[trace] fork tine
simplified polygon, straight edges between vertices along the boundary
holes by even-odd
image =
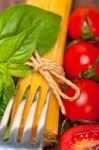
[[[43,107],[42,114],[39,121],[39,125],[37,131],[36,140],[35,144],[31,145],[31,149],[34,150],[42,150],[43,144],[43,142],[44,132],[46,119],[48,108],[50,97],[50,92],[48,92],[45,103]]]
[[[1,121],[0,126],[0,141],[2,139],[5,131],[8,123],[11,110],[13,103],[13,98],[11,98],[11,100],[9,102],[5,112]]]
[[[30,91],[25,104],[26,103],[23,112],[19,129],[18,134],[19,136],[18,136],[18,140],[20,141],[22,137],[23,133],[26,122],[27,121],[28,115],[31,108],[32,102],[33,102],[35,96],[35,93],[36,93],[39,87],[39,83],[38,84],[36,84],[36,86],[34,86],[34,88],[30,88]],[[21,131],[21,134],[20,134]],[[34,80],[33,80],[34,81]],[[34,82],[33,83],[34,83]],[[34,85],[34,84],[33,84]]]
[[[48,90],[46,86],[46,82],[45,81],[45,86],[44,86],[44,82],[43,85],[44,87],[41,87],[40,88],[40,94],[38,100],[39,103],[37,103],[37,107],[35,112],[34,119],[32,124],[32,128],[30,138],[30,143],[34,143],[36,135],[39,122],[42,112],[43,108],[46,98],[46,97]]]
[[[24,109],[25,101],[22,101],[21,104],[20,104],[14,119],[14,121],[10,131],[10,137],[9,141],[12,141],[17,142],[16,139],[17,141],[17,136],[18,130],[21,120],[23,109]]]
[[[59,132],[58,131],[59,127],[58,129],[59,115],[59,111],[60,111],[58,103],[53,92],[51,92],[50,96],[50,100],[48,110],[46,122],[46,129],[47,129],[45,133],[45,137],[49,137],[50,138],[55,139],[55,136],[58,134],[55,134]],[[51,110],[53,110],[53,109],[57,110],[52,112],[54,112],[52,116],[51,114]],[[53,117],[53,119],[50,118]],[[56,117],[57,115],[57,119]],[[53,130],[53,134],[52,132]]]
[[[32,129],[32,124],[34,117],[35,112],[37,104],[38,97],[39,95],[39,91],[37,91],[36,98],[32,105],[29,113],[28,116],[25,126],[23,134],[22,143],[27,144],[25,143],[30,143],[29,138],[26,137],[30,137],[31,127]]]
[[[24,78],[23,77],[21,81],[21,78],[18,83],[19,83],[19,88],[17,92],[16,97],[15,97],[13,106],[11,116],[11,124],[10,122],[11,126],[13,124],[13,120],[16,114],[17,108],[18,110],[19,105],[21,102],[23,96],[27,88],[29,87],[31,78],[32,75],[30,73],[30,75]]]
[[[49,103],[50,97],[50,91],[49,91],[46,97],[46,99],[43,110],[42,109],[42,114],[39,122],[39,126],[38,126],[36,140],[35,145],[39,146],[37,147],[42,147],[43,145],[43,141],[44,137],[43,139],[44,135],[44,133],[46,118],[48,110]]]

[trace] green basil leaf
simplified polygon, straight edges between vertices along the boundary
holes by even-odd
[[[1,74],[0,76],[0,97],[2,97],[3,87],[3,82]]]
[[[6,65],[3,64],[1,65],[0,63],[0,73],[1,77],[0,82],[0,121],[2,117],[8,103],[12,95],[13,96],[15,92],[15,87],[13,79],[9,74],[7,68],[6,69]]]
[[[1,12],[0,19],[0,44],[2,44],[5,40],[23,32],[29,28],[33,27],[34,28],[40,26],[41,26],[41,29],[38,36],[36,47],[40,52],[40,53],[44,53],[48,51],[51,47],[52,48],[55,43],[57,39],[58,31],[59,33],[60,23],[61,19],[60,16],[50,12],[44,10],[30,5],[17,5],[10,8],[9,8],[2,13]],[[2,55],[1,51],[0,54],[1,55]],[[34,35],[35,37],[35,34]],[[9,50],[10,52],[10,49]]]
[[[12,96],[15,94],[15,87],[13,78],[7,73],[8,74],[4,74],[2,78],[3,78],[3,91],[4,95],[3,93],[3,99],[9,100],[11,97]]]
[[[9,63],[7,67],[8,67],[8,72],[11,76],[18,77],[23,77],[29,75],[31,72],[32,74],[33,69],[28,66],[20,64],[17,64]]]
[[[37,39],[39,31],[39,29],[37,28],[28,28],[30,29],[26,30],[15,36],[12,36],[12,37],[5,40],[0,47],[0,62],[5,62],[20,63],[24,63],[31,57],[33,50],[35,50]]]
[[[0,64],[0,74],[1,74],[2,83],[4,83],[2,84],[3,85],[3,91],[5,91],[7,93],[8,92],[8,95],[9,95],[9,93],[11,93],[12,92],[12,95],[15,92],[14,80],[13,80],[13,77],[9,73],[7,68],[7,64]],[[7,96],[10,97],[10,96]],[[12,91],[13,91],[13,92]]]

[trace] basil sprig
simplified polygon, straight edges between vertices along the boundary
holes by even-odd
[[[59,16],[55,14],[36,7],[29,5],[21,4],[23,5],[16,5],[12,7],[7,9],[3,12],[0,15],[0,119],[1,119],[5,109],[11,96],[13,96],[15,92],[15,86],[14,82],[13,77],[23,77],[27,75],[32,72],[32,69],[24,64],[31,56],[34,50],[37,49],[41,55],[45,53],[53,47],[57,39],[58,31],[59,33],[61,19],[60,16]]]

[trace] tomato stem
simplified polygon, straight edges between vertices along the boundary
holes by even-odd
[[[81,26],[82,38],[84,39],[88,39],[93,38],[94,35],[93,34],[91,31],[89,23],[86,17],[85,17],[83,22]]]
[[[99,62],[99,56],[98,56],[93,66],[87,71],[82,71],[81,74],[81,78],[86,79],[91,79],[96,81],[99,82],[99,76],[95,74],[97,73],[95,72],[97,65]]]

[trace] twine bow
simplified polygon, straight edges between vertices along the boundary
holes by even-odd
[[[41,58],[37,52],[36,50],[34,53],[35,57],[32,56],[29,62],[26,63],[26,65],[33,67],[37,72],[38,70],[43,77],[44,77],[48,84],[51,89],[55,95],[58,101],[58,103],[61,109],[62,114],[66,115],[66,111],[63,104],[62,99],[63,97],[63,99],[67,99],[69,101],[73,101],[79,97],[80,93],[80,89],[74,84],[70,81],[71,80],[66,79],[65,74],[63,68],[59,65],[53,62],[52,61],[45,58]],[[59,87],[57,83],[55,81],[52,76],[53,76],[57,79],[58,83],[62,83],[66,84],[70,86],[76,91],[74,96],[72,97],[70,97],[62,92],[62,91]]]

